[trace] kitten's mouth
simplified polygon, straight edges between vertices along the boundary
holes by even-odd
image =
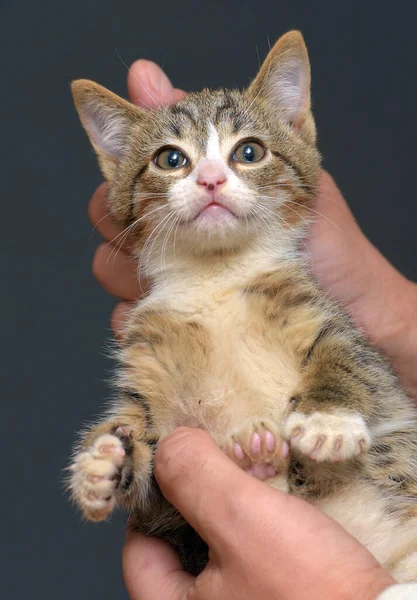
[[[208,218],[214,220],[219,220],[232,217],[232,218],[236,219],[237,217],[229,208],[222,204],[215,201],[213,201],[208,204],[195,216],[194,221],[203,218]]]

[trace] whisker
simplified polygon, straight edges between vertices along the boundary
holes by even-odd
[[[176,236],[181,222],[181,218],[179,216],[178,218],[176,228],[174,232],[173,245],[173,252],[175,258],[176,256]]]
[[[309,249],[305,241],[302,237],[300,237],[298,232],[287,222],[285,218],[280,215],[276,215],[286,226],[294,232],[305,248],[308,253]],[[293,209],[290,209],[294,212],[297,212]],[[269,211],[274,214],[275,214],[274,211]],[[295,213],[299,216],[302,216],[298,214],[300,213]]]
[[[135,196],[158,197],[167,197],[168,195],[167,193],[163,192],[137,192],[136,191]]]
[[[109,212],[105,214],[102,218],[97,221],[93,227],[90,235],[90,239],[92,238],[99,224],[105,219],[109,217],[117,211],[109,211]]]
[[[155,227],[152,231],[147,238],[145,243],[141,251],[141,255],[138,267],[139,281],[141,276],[142,268],[144,272],[145,270],[143,267],[150,257],[155,243],[160,234],[163,230],[165,223],[170,220],[170,219],[175,212],[174,210],[170,210],[164,217]],[[153,239],[151,246],[148,251],[148,247],[152,239],[152,237],[156,232],[158,231],[157,235]]]
[[[285,229],[284,230],[280,224],[280,222],[284,222],[284,224],[288,225],[285,220],[285,219],[269,208],[262,205],[257,205],[257,210],[259,210],[263,211],[266,216],[264,216],[264,218],[268,224],[268,228],[273,234],[275,230],[271,223],[271,219],[268,220],[267,217],[268,216],[272,215],[274,218],[279,220],[278,225],[280,227],[281,231],[285,233],[288,239],[288,233]],[[294,229],[291,230],[295,231]]]
[[[120,245],[120,249],[123,244],[131,231],[137,224],[150,215],[156,212],[165,208],[165,204],[164,206],[157,207],[150,211],[149,211],[141,217],[136,220],[122,231],[106,244],[106,248],[109,245],[114,245],[114,243],[118,238],[122,236],[122,241]],[[109,261],[114,251],[113,249],[108,258],[106,262]],[[116,245],[117,249],[119,246],[119,241]]]
[[[174,211],[171,211],[169,215],[168,219],[166,219],[163,226],[155,237],[148,253],[149,259],[150,257],[153,249],[158,238],[163,232],[165,227],[169,228],[171,223],[171,219],[176,216],[175,215]],[[164,242],[164,240],[161,245],[161,254],[162,252],[162,246]],[[161,269],[162,267],[162,258],[161,256]],[[164,239],[165,241],[165,236]]]
[[[172,222],[168,227],[164,240],[162,244],[161,253],[161,270],[164,271],[165,269],[165,263],[166,251],[169,239],[171,232],[174,228],[178,218],[179,218],[178,215],[174,215],[174,218]]]
[[[340,227],[331,219],[324,214],[306,205],[287,199],[286,198],[283,202],[283,203],[292,204],[304,208],[308,210],[316,215],[325,219],[340,231],[342,231]],[[263,198],[277,200],[277,198],[273,196],[262,195]]]
[[[293,187],[310,190],[314,192],[319,190],[320,186],[320,190],[327,191],[329,190],[334,191],[334,186],[324,185],[319,186],[317,185],[312,185],[295,182],[293,184],[284,182],[276,182],[276,183],[260,186],[256,189],[273,189]],[[334,202],[335,201],[332,197],[328,199]]]
[[[325,219],[340,231],[342,231],[338,224],[324,214],[308,206],[302,205],[299,203],[294,201],[288,200],[287,202],[304,208],[308,210],[316,215]]]

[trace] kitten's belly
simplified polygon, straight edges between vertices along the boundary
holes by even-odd
[[[265,322],[255,321],[252,315],[248,315],[245,303],[232,297],[229,302],[223,303],[215,310],[198,315],[196,319],[209,333],[211,341],[207,371],[201,374],[201,387],[199,401],[185,402],[183,417],[192,424],[198,423],[212,434],[219,443],[229,429],[249,418],[271,418],[279,427],[290,397],[299,380],[299,374],[290,354],[280,342],[278,335],[271,348],[271,340],[265,339]]]

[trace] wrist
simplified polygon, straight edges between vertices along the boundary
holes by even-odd
[[[378,347],[387,357],[391,362],[402,383],[412,397],[417,399],[417,371],[416,367],[417,361],[417,285],[402,277],[397,286],[390,310],[390,319],[381,330],[375,342]]]
[[[372,344],[386,356],[411,397],[417,398],[417,371],[415,367],[417,363],[417,284],[410,281],[394,268],[363,235],[356,245],[356,266],[361,256],[361,268],[354,269],[350,281],[349,292],[341,300],[355,321],[369,338]]]

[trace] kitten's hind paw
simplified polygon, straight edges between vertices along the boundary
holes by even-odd
[[[126,453],[122,440],[126,432],[116,431],[120,436],[109,434],[100,435],[88,449],[78,454],[70,468],[72,472],[70,487],[72,497],[82,510],[86,518],[91,521],[103,521],[112,511],[116,506],[115,492],[120,480],[120,476]]]
[[[227,455],[240,467],[253,477],[262,480],[284,491],[288,491],[287,474],[289,459],[289,447],[287,442],[283,441],[275,425],[266,419],[261,421],[249,421],[234,430],[227,439],[224,449]]]
[[[336,462],[350,459],[366,452],[370,448],[371,439],[366,423],[360,415],[348,414],[332,414],[318,411],[308,415],[298,412],[291,413],[284,424],[284,437],[288,440],[290,447],[316,461],[327,461]]]

